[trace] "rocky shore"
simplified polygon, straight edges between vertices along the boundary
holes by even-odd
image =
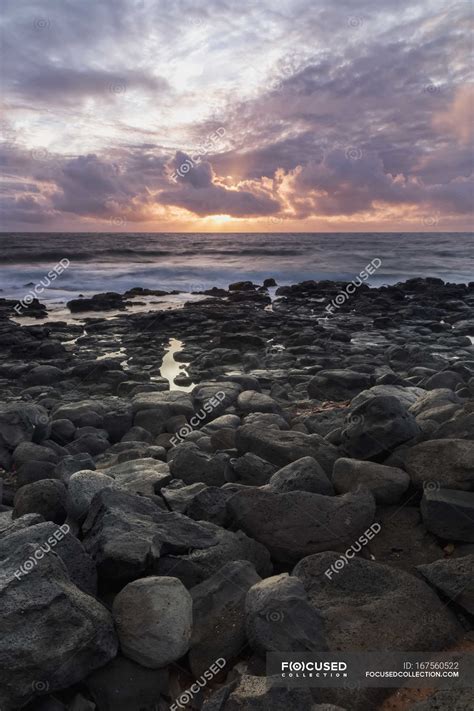
[[[347,299],[338,299],[344,283],[311,281],[275,289],[272,278],[261,287],[246,281],[206,292],[180,309],[129,313],[130,298],[165,293],[137,288],[123,295],[110,293],[70,302],[70,312],[83,315],[83,322],[20,323],[12,301],[0,298],[0,708],[45,711],[165,711],[185,708],[209,711],[378,711],[396,689],[336,688],[283,688],[270,684],[265,670],[266,653],[355,650],[438,651],[474,644],[474,284],[447,284],[433,277],[371,290],[363,284]],[[462,711],[473,707],[468,689],[432,691],[427,698],[404,707],[408,711]],[[184,367],[169,381],[161,367],[172,340],[177,344],[174,359]],[[34,301],[22,315],[45,317],[46,306]],[[112,319],[93,313],[118,309]]]

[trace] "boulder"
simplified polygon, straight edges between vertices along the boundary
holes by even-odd
[[[275,413],[279,412],[280,408],[274,399],[269,396],[262,393],[251,390],[245,390],[238,395],[237,402],[237,409],[245,415],[251,413]]]
[[[240,455],[250,452],[278,466],[282,467],[303,457],[310,456],[316,459],[327,474],[331,473],[334,462],[337,458],[337,450],[322,437],[318,435],[308,435],[295,431],[282,431],[275,429],[261,429],[246,425],[237,429],[236,440],[237,449]]]
[[[425,487],[420,507],[425,526],[431,532],[442,539],[455,540],[474,543],[474,493],[447,489],[441,489]]]
[[[369,387],[373,381],[372,377],[367,374],[348,369],[341,369],[337,370],[322,370],[308,382],[308,393],[311,398],[319,400],[349,400],[360,392]]]
[[[67,496],[67,509],[70,516],[77,521],[82,521],[87,514],[95,494],[105,488],[116,486],[114,479],[104,473],[94,471],[84,470],[73,473],[69,480]]]
[[[199,677],[216,659],[223,658],[228,665],[246,644],[245,623],[245,600],[247,591],[261,579],[249,561],[235,561],[226,564],[212,576],[190,590],[193,601],[193,629],[189,654],[189,663],[194,676]]]
[[[48,436],[50,430],[48,413],[44,407],[27,403],[15,402],[16,403],[0,404],[0,449],[4,448],[8,451],[12,452],[21,442],[32,442],[39,443]]]
[[[371,491],[377,504],[390,504],[397,503],[408,488],[410,483],[410,478],[406,472],[399,468],[382,465],[377,463],[345,458],[340,458],[335,462],[332,480],[337,493],[342,494],[353,490],[362,485]]]
[[[304,491],[327,495],[334,495],[334,488],[328,477],[322,468],[313,457],[303,457],[280,469],[271,477],[267,487],[270,490],[280,493],[284,493],[292,491]]]
[[[248,452],[239,457],[230,459],[225,470],[225,477],[227,481],[246,485],[257,486],[267,484],[272,476],[278,469],[278,467],[250,452]]]
[[[426,581],[440,592],[442,596],[462,607],[469,614],[474,615],[474,554],[470,554],[462,557],[437,560],[431,563],[418,566],[418,570]]]
[[[146,667],[158,669],[180,658],[188,651],[191,638],[193,618],[193,602],[190,594],[179,580],[173,577],[156,577],[152,576],[134,581],[123,588],[115,598],[113,605],[113,613],[122,652],[125,656]]]
[[[336,563],[342,559],[336,552],[326,552],[307,557],[296,566],[292,574],[301,580],[311,603],[320,613],[324,619],[327,642],[330,650],[359,649],[378,651],[439,651],[454,643],[462,633],[462,629],[453,614],[448,610],[429,586],[420,579],[403,571],[358,557],[350,559],[342,568]]]
[[[247,593],[245,606],[246,614],[246,627],[249,643],[256,652],[264,657],[269,652],[319,652],[327,650],[327,645],[325,640],[323,619],[317,610],[309,604],[306,592],[300,580],[285,573],[280,575],[268,578],[253,585]]]
[[[390,396],[376,396],[366,400],[352,410],[348,416],[341,434],[341,450],[351,458],[370,459],[387,454],[397,446],[417,436],[420,430],[415,418],[397,398]]]
[[[17,548],[14,555],[3,560],[0,569],[0,625],[2,629],[0,640],[0,701],[2,706],[20,708],[37,692],[41,693],[46,688],[51,692],[71,686],[85,678],[91,672],[114,658],[117,652],[117,640],[110,614],[98,601],[83,592],[73,584],[60,557],[55,555],[44,556],[26,575],[21,575],[21,566],[34,555],[37,545],[29,544]]]
[[[297,491],[282,494],[260,489],[248,488],[235,493],[228,503],[229,513],[234,524],[261,543],[270,551],[272,558],[283,563],[293,563],[312,553],[333,549],[349,545],[373,522],[375,511],[375,503],[372,495],[365,488],[337,497]]]
[[[35,544],[38,549],[34,560],[41,560],[45,555],[56,554],[61,558],[73,583],[85,593],[95,596],[97,592],[97,577],[95,565],[92,559],[86,552],[81,542],[71,533],[70,528],[67,524],[63,524],[59,527],[51,522],[41,522],[15,530],[11,527],[3,536],[0,532],[0,559],[16,555],[16,549],[27,544]],[[23,519],[16,519],[17,523]]]
[[[67,492],[65,486],[60,481],[52,479],[45,479],[23,486],[15,493],[14,504],[13,518],[17,518],[29,513],[36,513],[40,514],[47,520],[52,521],[57,524],[61,524],[65,521],[67,513]]]
[[[419,443],[409,449],[406,461],[407,470],[411,478],[412,483],[419,488],[426,486],[431,486],[434,481],[441,488],[469,491],[474,490],[474,442],[463,439],[436,439]]]
[[[187,484],[199,482],[203,482],[211,486],[222,486],[225,482],[225,478],[224,474],[228,457],[222,454],[218,454],[211,456],[201,450],[195,443],[190,442],[186,442],[176,447],[173,452],[173,456],[169,463],[169,470],[174,478],[181,479]]]

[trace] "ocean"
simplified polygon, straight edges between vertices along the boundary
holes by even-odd
[[[259,283],[272,276],[280,285],[299,282],[308,279],[331,279],[352,280],[370,262],[377,258],[382,262],[368,283],[373,286],[395,283],[413,277],[435,276],[451,282],[468,282],[474,280],[474,238],[472,233],[402,233],[250,234],[216,233],[212,234],[120,233],[1,233],[0,238],[0,296],[20,299],[28,289],[39,283],[58,262],[68,259],[69,265],[42,294],[40,300],[49,307],[58,308],[71,298],[107,291],[122,292],[134,286],[188,292],[201,291],[212,286],[224,287],[234,281],[249,280]]]

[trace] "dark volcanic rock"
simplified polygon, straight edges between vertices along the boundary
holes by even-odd
[[[61,524],[65,521],[67,513],[67,503],[66,505],[67,494],[65,486],[60,481],[52,479],[45,479],[26,485],[20,488],[15,495],[13,517],[17,518],[29,513],[36,513],[40,514],[47,520],[52,521],[57,524]]]
[[[227,664],[240,652],[246,643],[245,626],[245,601],[247,591],[261,579],[249,561],[236,561],[227,564],[208,579],[190,590],[193,601],[193,630],[189,655],[190,666],[194,676],[199,677],[217,658],[223,658]]]
[[[423,498],[421,502],[421,511],[424,523],[428,530],[441,538],[449,540],[457,540],[474,543],[474,493],[465,492],[447,489],[441,489],[425,487]]]
[[[394,447],[414,438],[419,434],[420,430],[415,418],[394,396],[376,396],[369,399],[352,409],[342,432],[342,449],[348,456],[361,459],[369,459],[380,456],[391,451]]]
[[[168,672],[164,669],[159,670],[146,668],[120,655],[103,667],[95,671],[86,679],[85,683],[92,695],[100,711],[141,711],[145,708],[152,708],[161,694],[168,695]]]
[[[337,553],[327,552],[307,557],[296,566],[292,574],[301,580],[311,603],[323,616],[328,644],[331,650],[356,649],[398,651],[429,651],[441,650],[455,642],[462,633],[462,629],[454,616],[442,603],[430,587],[417,577],[396,569],[360,558],[353,558],[339,570],[335,565],[339,558]]]
[[[311,398],[322,400],[346,400],[350,399],[361,391],[369,387],[373,381],[371,376],[348,369],[346,370],[322,370],[313,378],[308,382],[308,393]]]
[[[329,496],[298,491],[281,494],[266,490],[249,488],[238,492],[228,501],[230,515],[235,525],[266,546],[274,559],[287,563],[295,562],[306,556],[319,551],[331,550],[352,543],[373,522],[375,511],[375,503],[371,494],[364,488],[339,497]]]
[[[246,628],[249,641],[254,650],[263,656],[268,652],[298,652],[325,651],[327,647],[324,634],[324,622],[317,610],[309,604],[306,592],[301,582],[296,578],[287,574],[282,574],[257,583],[250,588],[246,598]]]
[[[323,438],[318,435],[308,435],[295,431],[282,431],[275,429],[261,429],[250,426],[243,426],[237,430],[236,440],[237,448],[240,454],[244,454],[249,451],[278,466],[282,467],[303,457],[308,456],[314,457],[327,474],[332,472],[332,467],[337,457],[337,449]]]
[[[361,461],[353,459],[341,458],[335,462],[332,479],[337,492],[341,494],[353,490],[360,485],[367,487],[372,493],[377,504],[390,504],[397,503],[408,488],[410,481],[408,474],[401,469],[372,462]]]
[[[434,481],[442,488],[470,491],[474,490],[474,442],[462,439],[437,439],[420,443],[409,450],[406,460],[406,467],[414,485],[421,488]]]
[[[428,582],[447,598],[464,608],[469,614],[474,615],[474,554],[458,557],[460,558],[441,559],[428,564],[418,566],[418,570]]]
[[[327,495],[334,495],[334,488],[328,477],[322,468],[313,457],[303,457],[280,469],[272,476],[268,484],[268,488],[275,492],[282,493],[293,491],[304,491]]]
[[[87,676],[90,672],[111,660],[117,654],[117,641],[111,617],[107,610],[92,597],[80,591],[71,581],[63,563],[58,556],[49,555],[38,561],[28,574],[18,578],[14,575],[38,548],[34,545],[29,544],[16,549],[15,556],[2,561],[0,576],[0,622],[2,629],[0,640],[0,701],[6,708],[15,703],[20,707],[38,691],[47,687],[50,692],[70,686]]]

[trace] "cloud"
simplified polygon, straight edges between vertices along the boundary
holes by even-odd
[[[242,187],[228,188],[223,185],[214,183],[215,178],[211,164],[205,160],[195,165],[191,157],[184,152],[178,151],[171,165],[178,173],[178,184],[175,189],[165,190],[160,193],[157,199],[161,204],[178,206],[203,217],[212,214],[224,214],[239,218],[276,214],[280,209],[280,203],[261,188],[252,190]],[[190,169],[185,171],[184,166]]]

